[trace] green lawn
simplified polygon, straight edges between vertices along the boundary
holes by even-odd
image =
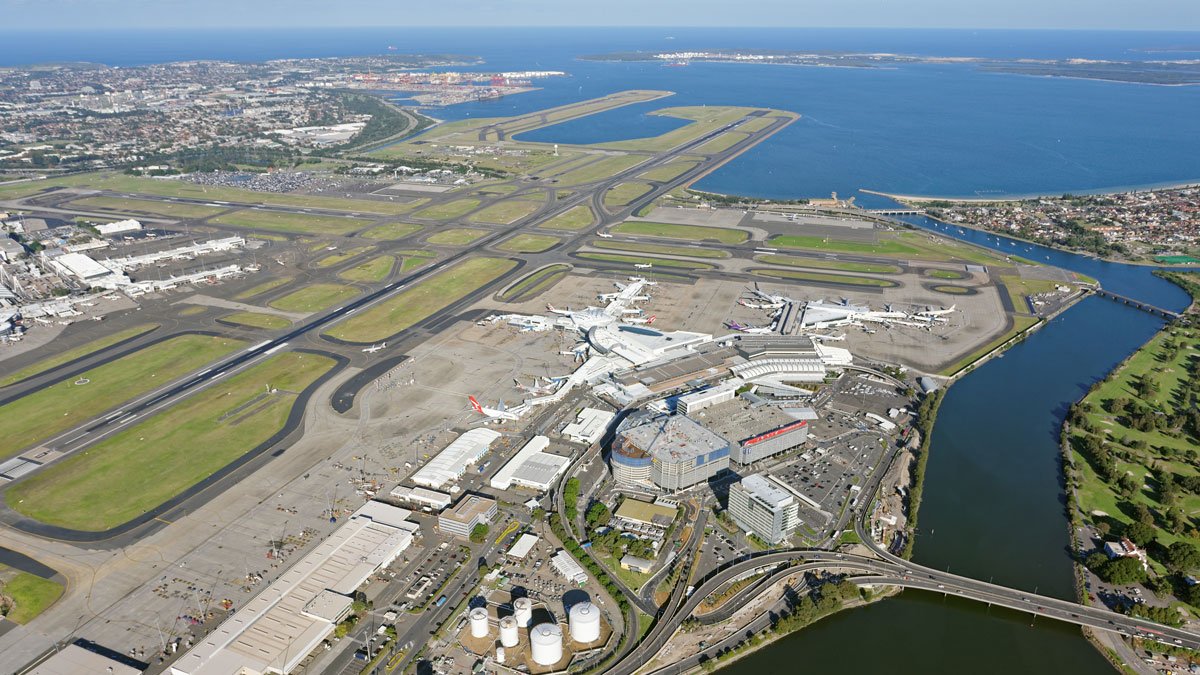
[[[507,302],[520,301],[528,297],[532,297],[550,288],[569,273],[571,266],[566,264],[555,264],[536,271],[528,275],[502,292],[499,297],[503,301]]]
[[[808,272],[795,270],[757,269],[753,273],[764,276],[783,279],[821,282],[857,286],[886,288],[898,286],[895,281],[868,277],[818,272]]]
[[[93,341],[75,348],[60,352],[53,356],[43,359],[3,377],[0,381],[0,387],[11,385],[88,355],[97,352],[113,345],[149,332],[159,327],[157,323],[148,323],[129,328]]]
[[[650,236],[694,241],[713,240],[726,244],[736,244],[744,242],[749,239],[749,233],[738,229],[659,223],[644,221],[629,221],[611,228],[612,232],[624,234]]]
[[[765,263],[796,267],[804,267],[820,269],[829,269],[847,272],[856,272],[874,274],[899,274],[902,270],[899,266],[880,263],[864,263],[802,257],[778,254],[755,255],[755,260]]]
[[[215,217],[209,222],[241,227],[305,234],[321,234],[342,235],[365,226],[369,221],[348,216],[337,216],[305,214],[255,210],[241,210]]]
[[[925,272],[925,276],[938,279],[951,280],[959,280],[967,278],[969,276],[964,272],[940,269],[927,269]]]
[[[1014,325],[1010,330],[986,344],[941,370],[939,374],[948,376],[953,375],[984,356],[1018,334],[1036,325],[1040,320],[1035,317],[1025,316],[1013,316]]]
[[[237,205],[271,205],[381,214],[402,214],[427,201],[423,199],[410,202],[397,202],[389,200],[359,199],[309,195],[263,192],[234,188],[208,186],[181,180],[131,176],[111,171],[90,173],[77,174],[10,186],[0,186],[0,198],[16,198],[12,195],[31,194],[54,187],[79,187],[125,193],[189,198],[209,202],[220,201],[231,202]]]
[[[321,258],[314,263],[317,268],[325,268],[335,266],[352,258],[365,253],[374,249],[374,246],[362,246],[352,248],[339,250],[327,256]]]
[[[245,345],[244,341],[223,337],[186,334],[173,337],[87,371],[78,376],[65,379],[0,407],[0,438],[5,439],[0,458],[13,456],[23,449],[49,439],[141,395],[167,384]]]
[[[378,240],[398,240],[409,236],[421,230],[421,225],[406,223],[388,223],[373,227],[361,233],[361,237]]]
[[[701,137],[739,119],[755,109],[729,106],[686,106],[666,108],[657,110],[651,114],[687,119],[693,122],[658,136],[599,144],[597,147],[631,150],[652,151],[665,151]]]
[[[1028,279],[1013,275],[1003,275],[999,278],[1003,283],[1017,313],[1031,313],[1030,305],[1026,300],[1027,296],[1054,291],[1062,283],[1055,281],[1036,279]]]
[[[676,178],[696,166],[699,163],[695,161],[674,161],[656,168],[639,175],[638,178],[655,181],[664,182],[672,180]]]
[[[920,254],[920,249],[892,239],[882,239],[876,242],[868,242],[831,239],[817,236],[797,235],[778,235],[770,239],[770,245],[786,248],[860,254],[874,254],[892,256],[904,255],[911,256],[916,256]]]
[[[659,257],[626,255],[603,253],[584,252],[576,255],[582,259],[609,262],[627,263],[632,265],[643,264],[650,264],[656,267],[692,269],[696,270],[707,269],[714,269],[713,265],[705,263]]]
[[[336,365],[332,358],[286,351],[197,393],[86,450],[72,454],[9,488],[5,495],[10,508],[46,524],[88,531],[103,531],[126,522],[163,503],[206,478],[271,437],[282,428],[300,392]]]
[[[558,238],[546,235],[542,235],[522,233],[503,242],[496,247],[499,250],[516,253],[538,253],[549,249],[560,242]]]
[[[360,290],[351,286],[325,283],[318,283],[308,285],[274,300],[268,304],[272,307],[285,311],[293,312],[308,313],[320,311],[358,295]]]
[[[386,339],[410,327],[501,277],[516,266],[515,261],[495,258],[472,258],[455,264],[421,280],[403,291],[352,316],[335,324],[325,331],[325,335],[344,341],[356,343],[371,343]]]
[[[502,201],[491,205],[471,215],[468,219],[473,222],[479,222],[499,224],[510,224],[533,213],[543,206],[543,202],[513,199]]]
[[[650,158],[640,155],[619,155],[606,157],[563,173],[556,177],[560,185],[580,185],[606,179],[646,162]]]
[[[292,322],[285,318],[276,315],[254,312],[237,312],[221,317],[221,321],[254,328],[273,330],[285,328],[291,326]]]
[[[576,231],[591,225],[594,221],[594,216],[590,208],[585,205],[580,205],[537,225],[537,227],[554,230],[565,230]]]
[[[488,234],[489,230],[474,228],[453,228],[438,232],[426,238],[426,242],[434,245],[453,246],[465,246]]]
[[[13,606],[4,619],[19,624],[25,624],[40,614],[55,602],[62,594],[64,589],[61,584],[37,576],[0,565],[0,593],[13,599]]]
[[[448,220],[458,218],[478,207],[480,203],[480,199],[470,198],[464,198],[428,207],[413,215],[417,217],[438,220]]]
[[[603,198],[604,203],[606,207],[615,207],[624,206],[632,202],[638,198],[648,193],[652,188],[649,184],[638,182],[625,182],[617,185],[607,191]]]
[[[971,289],[966,287],[959,286],[951,284],[938,284],[940,285],[931,286],[931,289],[935,291],[952,295],[967,295],[971,294]]]
[[[597,248],[643,253],[701,258],[717,259],[730,257],[730,253],[722,250],[694,247],[673,246],[660,244],[618,241],[603,239],[592,240],[590,245]]]
[[[178,218],[205,218],[224,211],[226,207],[217,207],[185,203],[167,202],[139,199],[97,196],[77,199],[70,202],[71,207],[86,210],[94,209],[127,213],[146,213]]]
[[[698,154],[710,155],[724,152],[740,142],[746,140],[749,136],[746,134],[735,131],[730,131],[716,137],[695,148],[692,151]]]
[[[286,277],[274,278],[243,291],[234,296],[234,300],[245,300],[268,292],[284,285],[293,280],[293,277],[288,276]]]
[[[428,264],[434,260],[438,255],[434,252],[416,249],[411,250],[399,250],[392,252],[403,257],[400,268],[400,272],[404,273]]]
[[[396,258],[391,255],[382,255],[370,259],[356,266],[338,273],[338,277],[346,281],[368,283],[376,283],[385,280],[395,266]]]

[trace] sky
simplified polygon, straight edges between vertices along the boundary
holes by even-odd
[[[0,30],[142,28],[416,26],[713,26],[1082,29],[1200,31],[1200,0],[450,0],[442,3],[425,0],[0,0]]]

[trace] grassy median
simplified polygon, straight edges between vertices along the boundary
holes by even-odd
[[[0,387],[7,386],[25,380],[62,365],[107,348],[113,345],[146,333],[159,327],[155,322],[132,327],[66,351],[61,352],[52,357],[41,360],[6,376],[0,379]]]

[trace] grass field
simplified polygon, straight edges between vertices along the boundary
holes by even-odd
[[[178,312],[178,316],[195,316],[207,312],[209,308],[202,305],[193,305],[185,307]]]
[[[727,106],[687,106],[659,109],[650,114],[680,118],[693,122],[658,136],[599,144],[595,147],[642,151],[665,151],[701,137],[739,119],[755,109]]]
[[[937,279],[950,280],[960,280],[968,277],[967,273],[958,271],[939,269],[927,269],[924,274],[928,277]]]
[[[416,217],[438,220],[446,220],[458,218],[478,207],[480,203],[480,199],[470,198],[464,198],[428,207],[412,215]]]
[[[436,245],[451,246],[463,246],[471,243],[488,234],[489,230],[474,228],[453,228],[438,232],[426,238],[426,242]]]
[[[801,257],[777,254],[756,255],[754,259],[760,262],[793,267],[801,267],[873,274],[898,274],[903,270],[897,265],[853,262]]]
[[[389,223],[373,227],[361,233],[361,236],[368,239],[381,240],[398,240],[409,236],[421,230],[421,225],[406,223]]]
[[[52,525],[88,531],[101,531],[120,525],[171,499],[270,438],[283,427],[300,392],[336,365],[332,358],[286,351],[201,391],[82,452],[72,454],[11,487],[5,494],[10,507],[32,518]]]
[[[325,335],[348,342],[364,343],[380,341],[404,330],[463,298],[478,289],[496,280],[516,266],[514,261],[495,258],[472,258],[455,264],[423,279],[409,288],[346,319],[335,324],[325,331]]]
[[[400,268],[400,272],[404,273],[423,266],[431,262],[437,257],[435,252],[420,250],[398,250],[392,252],[403,257]]]
[[[271,205],[304,208],[318,208],[338,211],[383,214],[396,214],[405,213],[426,201],[402,202],[263,192],[234,188],[207,186],[180,180],[130,176],[120,173],[108,171],[72,175],[9,186],[0,186],[0,197],[11,199],[23,194],[31,194],[55,187],[77,187],[126,193],[189,198],[209,202],[220,201],[231,202],[237,205]]]
[[[159,327],[157,323],[148,323],[129,328],[93,341],[75,348],[60,352],[50,357],[38,361],[26,367],[4,376],[0,381],[0,387],[11,385],[106,348],[118,343],[149,332]]]
[[[594,221],[594,216],[590,208],[585,205],[579,205],[536,226],[540,228],[555,230],[565,230],[576,231],[591,225]]]
[[[70,202],[71,207],[81,209],[94,209],[127,213],[145,213],[180,218],[203,218],[211,216],[226,210],[226,208],[184,203],[164,202],[127,198],[97,196],[77,199]]]
[[[14,604],[4,619],[19,624],[27,623],[53,604],[62,594],[64,589],[61,584],[24,572],[0,564],[0,594],[10,597]]]
[[[349,269],[339,272],[337,276],[345,281],[368,283],[376,283],[385,280],[395,266],[396,258],[391,255],[379,255]]]
[[[727,228],[711,227],[657,223],[645,221],[629,221],[611,228],[613,232],[625,234],[681,239],[692,241],[713,240],[726,244],[736,244],[741,243],[749,239],[749,234],[745,231]]]
[[[755,274],[774,278],[832,283],[855,286],[874,287],[883,288],[894,287],[898,284],[893,281],[868,277],[818,272],[809,272],[794,270],[764,269],[753,270]]]
[[[652,188],[649,184],[638,182],[625,182],[617,185],[607,191],[603,198],[604,203],[606,207],[613,207],[624,206],[630,203],[649,192]]]
[[[605,179],[648,161],[648,157],[637,155],[617,155],[603,158],[589,164],[584,165],[566,172],[557,177],[560,185],[577,185],[589,183]]]
[[[1037,279],[1028,279],[1013,275],[1003,275],[999,277],[1003,283],[1016,312],[1028,314],[1032,312],[1030,305],[1027,300],[1028,296],[1054,291],[1057,286],[1061,285],[1061,282]]]
[[[731,131],[720,135],[712,139],[693,149],[692,152],[708,155],[718,154],[726,151],[738,143],[745,140],[749,137],[747,134]]]
[[[513,199],[499,202],[491,205],[471,215],[468,219],[473,222],[479,222],[499,224],[510,224],[533,213],[543,206],[543,202]]]
[[[695,161],[675,161],[658,167],[639,175],[638,178],[663,182],[672,180],[677,177],[696,166],[699,163]]]
[[[245,300],[265,293],[287,284],[295,278],[289,276],[272,279],[250,288],[234,296],[234,300]]]
[[[276,315],[254,312],[237,312],[221,317],[221,321],[248,327],[255,328],[273,330],[285,328],[291,326],[292,322],[285,318]]]
[[[656,267],[692,269],[696,270],[707,269],[715,269],[713,265],[705,263],[666,258],[589,252],[584,252],[576,255],[582,259],[609,262],[627,263],[632,265],[643,264],[650,264]]]
[[[361,246],[347,249],[340,249],[335,252],[316,261],[314,265],[319,268],[326,268],[334,266],[346,261],[354,257],[361,255],[374,249],[374,246]]]
[[[317,215],[254,210],[241,210],[213,218],[210,222],[234,226],[302,234],[321,234],[342,235],[362,227],[370,221],[348,216]]]
[[[876,242],[866,242],[832,239],[815,236],[797,235],[778,235],[770,239],[770,245],[786,248],[860,254],[872,254],[890,256],[916,256],[920,254],[920,249],[892,239],[882,239]]]
[[[503,291],[499,296],[501,300],[507,302],[520,301],[536,295],[550,288],[569,273],[571,266],[566,264],[555,264],[533,272]]]
[[[955,362],[941,370],[939,374],[948,376],[956,373],[984,356],[1018,334],[1036,325],[1040,321],[1036,317],[1022,316],[1013,316],[1014,324],[1010,330]]]
[[[636,242],[628,242],[603,239],[592,240],[590,245],[597,248],[617,250],[630,252],[712,259],[728,258],[731,254],[726,251],[697,247],[672,246],[668,245]]]
[[[951,284],[941,284],[939,285],[931,286],[931,289],[935,291],[952,295],[970,295],[972,289]]]
[[[244,346],[244,341],[223,337],[185,334],[173,337],[44,388],[0,407],[0,438],[5,439],[0,458],[12,456],[27,447],[40,443],[174,380]]]
[[[323,310],[359,294],[360,290],[350,286],[324,283],[317,283],[308,285],[270,302],[270,306],[284,311],[309,313]]]
[[[553,236],[522,233],[503,242],[496,247],[499,250],[517,253],[538,253],[547,250],[561,241]]]

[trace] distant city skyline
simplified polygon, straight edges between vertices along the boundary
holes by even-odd
[[[1153,30],[1200,31],[1200,2],[1175,0],[1021,0],[966,2],[959,0],[842,0],[836,3],[787,0],[699,0],[652,2],[641,0],[609,0],[605,2],[579,2],[567,0],[471,0],[449,3],[402,3],[373,0],[253,0],[0,0],[0,31],[40,29],[347,27],[374,26],[491,26],[500,27],[539,26],[782,27]]]

